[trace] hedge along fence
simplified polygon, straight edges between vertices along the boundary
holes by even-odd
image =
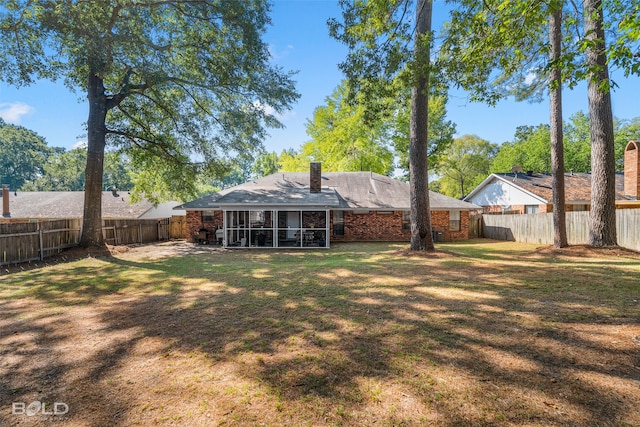
[[[33,220],[26,222],[16,222],[0,223],[0,265],[15,264],[22,262],[42,260],[47,257],[60,253],[64,249],[77,246],[80,241],[82,218],[77,218],[56,220]],[[107,243],[114,245],[148,243],[168,239],[168,219],[153,220],[149,219],[104,219],[103,224],[103,234]]]
[[[545,214],[483,215],[483,236],[486,238],[543,244],[553,244],[553,213]],[[618,209],[616,213],[616,219],[617,239],[620,246],[634,250],[640,251],[640,209]],[[567,237],[570,244],[588,244],[589,212],[566,212]]]

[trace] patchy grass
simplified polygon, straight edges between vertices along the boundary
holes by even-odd
[[[221,251],[180,243],[144,247],[105,258],[89,258],[0,276],[0,425],[38,425],[53,418],[73,426],[133,425],[402,426],[434,425],[621,426],[640,425],[640,256],[622,251],[596,251],[581,247],[558,251],[524,244],[476,241],[438,245],[438,254],[416,255],[397,244],[345,244],[321,251]],[[11,415],[12,402],[67,402],[70,411],[62,416]]]

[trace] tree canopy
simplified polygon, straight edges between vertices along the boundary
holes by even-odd
[[[263,1],[208,0],[192,1],[119,1],[63,2],[48,0],[21,1],[3,0],[0,4],[0,79],[14,85],[30,84],[39,79],[63,79],[70,88],[85,92],[89,103],[87,165],[85,172],[85,203],[82,245],[102,245],[100,194],[102,183],[104,150],[107,144],[126,151],[134,165],[150,174],[161,175],[166,190],[188,195],[195,194],[195,174],[223,175],[228,169],[227,158],[252,152],[259,148],[267,127],[280,127],[276,115],[285,111],[298,96],[291,74],[271,64],[268,49],[262,38],[269,21],[269,5]],[[151,198],[157,197],[155,189],[148,186],[143,189]]]
[[[0,184],[8,184],[10,189],[18,190],[27,182],[33,181],[43,174],[43,167],[49,157],[53,154],[54,150],[48,147],[44,138],[34,132],[23,127],[5,123],[1,118],[0,121]]]
[[[453,140],[453,143],[446,147],[438,158],[437,162],[432,166],[432,170],[440,176],[437,183],[440,192],[455,198],[464,197],[487,177],[491,161],[497,150],[497,146],[474,135],[464,135]]]

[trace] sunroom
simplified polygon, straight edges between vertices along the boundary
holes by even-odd
[[[223,229],[223,246],[230,248],[319,248],[329,247],[329,209],[308,208],[304,209],[293,209],[284,207],[269,209],[223,209],[224,224]]]

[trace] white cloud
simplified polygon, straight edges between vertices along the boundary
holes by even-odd
[[[82,140],[74,143],[71,148],[73,149],[80,148],[87,148],[88,143],[86,140]]]
[[[264,104],[258,101],[254,101],[253,104],[255,108],[262,110],[265,114],[272,115],[282,122],[285,122],[292,119],[296,117],[296,112],[293,110],[289,110],[282,113],[276,113],[275,109],[271,106],[267,104]]]
[[[288,56],[290,52],[294,49],[294,46],[290,44],[286,46],[286,47],[282,49],[278,49],[278,47],[274,44],[269,44],[268,47],[268,51],[272,59],[272,60],[276,61],[284,58]]]
[[[0,103],[0,117],[8,123],[15,124],[19,124],[23,116],[31,114],[36,110],[27,104],[20,102],[15,102],[13,103]]]

